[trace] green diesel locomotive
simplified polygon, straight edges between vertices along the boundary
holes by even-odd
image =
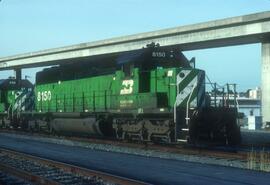
[[[230,107],[211,107],[205,92],[205,72],[194,68],[182,53],[176,50],[157,47],[148,47],[140,50],[123,53],[117,56],[97,59],[90,61],[81,61],[45,69],[36,75],[36,83],[32,92],[27,90],[28,94],[23,92],[26,88],[21,84],[17,90],[11,89],[5,91],[11,95],[1,97],[2,108],[1,113],[2,125],[11,125],[15,127],[21,127],[33,130],[46,130],[52,133],[74,134],[87,136],[108,137],[133,140],[163,142],[169,143],[178,141],[196,143],[203,140],[222,141],[223,143],[236,144],[240,143],[240,133],[237,124],[237,109]],[[22,105],[32,105],[23,108]],[[16,92],[20,96],[15,97]],[[13,96],[14,101],[9,100]]]

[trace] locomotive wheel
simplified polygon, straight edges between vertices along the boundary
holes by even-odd
[[[56,132],[52,125],[53,124],[48,124],[48,128],[50,128],[48,130],[51,135],[56,136]],[[36,125],[36,124],[35,123],[35,125]]]
[[[169,138],[170,142],[171,143],[176,141],[175,136],[175,129],[171,129],[173,130],[169,133],[169,137],[170,139]]]
[[[117,140],[118,139],[124,139],[126,136],[127,138],[126,134],[123,133],[123,129],[120,127],[118,127],[116,131]]]
[[[196,144],[198,143],[199,137],[199,132],[198,128],[197,128],[195,123],[191,123],[189,127],[189,131],[188,142],[195,145]]]
[[[5,128],[5,124],[4,117],[1,121],[1,128]]]
[[[147,130],[147,128],[146,130],[143,126],[142,130],[141,137],[143,141],[147,141],[148,140],[149,141],[150,140],[150,136]]]
[[[129,133],[124,132],[126,133],[121,134],[123,135],[122,138],[122,139],[127,141],[130,142],[132,140],[128,134]]]
[[[188,142],[195,145],[196,144],[198,143],[200,132],[199,127],[200,123],[199,119],[200,121],[200,113],[197,111],[195,111],[192,116],[192,119],[190,120],[189,127]]]

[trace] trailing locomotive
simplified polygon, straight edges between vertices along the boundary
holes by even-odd
[[[196,143],[203,140],[222,141],[223,143],[236,144],[240,143],[240,133],[237,124],[237,109],[230,107],[211,107],[205,92],[205,72],[191,67],[190,63],[182,53],[176,50],[157,47],[148,47],[140,50],[123,53],[116,57],[78,62],[45,69],[36,75],[36,83],[32,91],[25,92],[25,86],[20,83],[16,89],[1,89],[1,100],[2,107],[1,114],[2,124],[34,130],[46,130],[52,133],[64,133],[103,137],[111,137],[122,139],[162,142],[173,142],[182,141]],[[4,97],[2,93],[10,95]],[[27,94],[24,98],[22,94]]]
[[[5,127],[6,123],[9,125],[10,121],[19,115],[17,113],[24,111],[33,110],[34,104],[34,100],[33,87],[32,83],[27,80],[21,80],[19,83],[16,79],[12,78],[1,80],[0,81],[0,117],[2,121],[2,126]]]

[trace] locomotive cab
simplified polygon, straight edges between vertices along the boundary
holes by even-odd
[[[152,105],[150,108],[152,109],[159,108],[166,108],[173,109],[174,99],[176,95],[176,90],[175,86],[176,76],[180,68],[191,68],[188,61],[182,53],[176,50],[171,49],[167,49],[156,47],[151,47],[135,51],[125,53],[121,55],[117,58],[117,69],[120,70],[116,72],[116,77],[120,84],[121,88],[120,92],[120,96],[126,97],[129,95],[134,95],[139,98],[145,96],[147,100],[150,97],[154,97],[153,99],[155,102],[153,104],[149,101],[139,101],[145,103],[145,105],[140,105],[140,103],[134,106],[139,108],[144,109]]]

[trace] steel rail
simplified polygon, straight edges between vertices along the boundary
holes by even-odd
[[[17,168],[11,167],[11,166],[0,163],[0,171],[4,172],[11,175],[18,177],[27,181],[30,182],[41,185],[58,185],[60,184],[47,178],[32,174],[23,170],[21,170]]]
[[[62,169],[63,170],[70,173],[85,176],[89,176],[91,177],[96,176],[108,182],[123,185],[143,185],[150,184],[145,182],[144,182],[115,175],[114,175],[107,173],[88,169],[65,163],[52,160],[43,158],[28,154],[23,153],[8,149],[0,148],[0,153],[14,156],[18,156],[28,160],[37,162],[41,164],[51,166]],[[2,164],[0,164],[0,170],[6,171],[6,172],[14,174],[14,175],[22,178],[28,180],[33,181],[39,184],[49,184],[54,185],[60,183],[56,183],[48,179],[34,175],[28,173]]]
[[[200,146],[198,147],[194,147],[183,144],[174,144],[162,145],[150,143],[144,144],[146,143],[135,143],[123,141],[115,140],[104,139],[92,138],[77,137],[71,136],[64,136],[60,138],[57,136],[47,135],[49,134],[31,133],[31,134],[27,132],[14,130],[6,130],[0,129],[0,133],[20,134],[26,136],[46,138],[48,137],[52,139],[64,139],[69,141],[78,142],[90,143],[101,144],[107,144],[122,147],[136,148],[140,149],[151,150],[161,152],[189,155],[196,155],[221,158],[227,159],[246,160],[247,156],[250,151],[242,151],[241,149],[242,145],[234,151],[219,150],[214,147],[209,146],[209,147]],[[251,145],[255,147],[258,145]]]

